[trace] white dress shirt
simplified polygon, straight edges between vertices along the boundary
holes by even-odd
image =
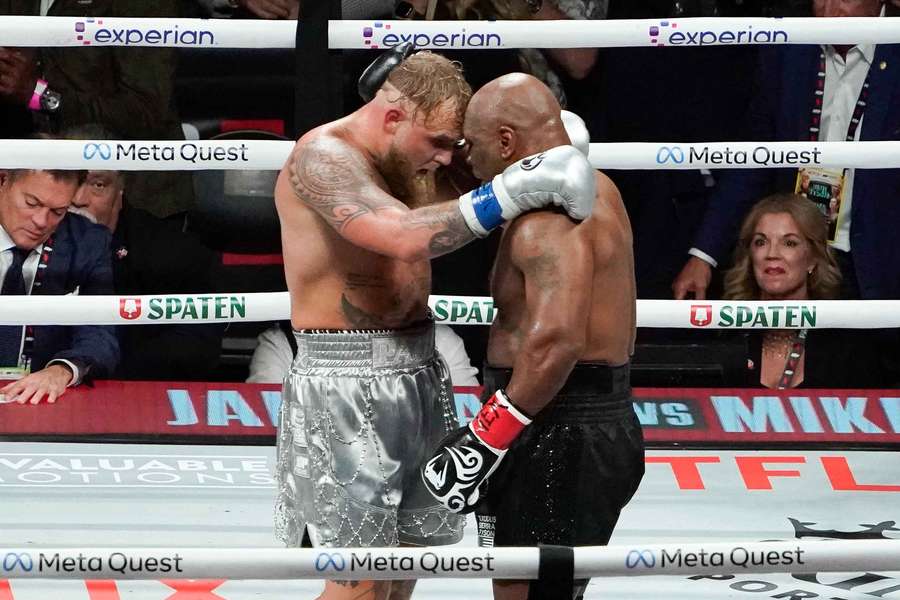
[[[15,248],[15,244],[4,228],[0,225],[0,283],[4,280],[5,276],[13,261],[13,248]],[[41,253],[43,249],[43,243],[28,255],[23,264],[23,276],[25,280],[26,288],[26,293],[30,294],[30,291],[33,284]]]
[[[819,136],[819,141],[845,141],[856,105],[874,58],[875,44],[861,44],[851,48],[844,59],[832,46],[823,46],[826,68],[822,115]],[[832,248],[850,252],[850,238],[851,214],[855,169],[847,169],[845,177],[840,211],[841,215]],[[865,116],[865,112],[855,132],[854,140],[859,141]]]
[[[14,243],[4,228],[0,225],[0,286],[12,264]],[[23,275],[26,286],[26,293],[30,295],[43,247],[42,243],[30,252],[23,264]],[[63,363],[71,369],[73,376],[68,385],[72,386],[80,382],[80,372],[77,366],[69,360],[63,359],[55,359],[48,362],[47,366],[56,363]]]

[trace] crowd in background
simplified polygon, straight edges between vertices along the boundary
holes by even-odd
[[[892,229],[900,219],[900,170],[850,170],[834,174],[775,170],[608,171],[622,193],[633,226],[638,298],[823,299],[900,299],[900,242]],[[461,51],[449,53],[463,64],[473,89],[502,73],[522,70],[540,77],[567,108],[585,119],[593,142],[900,140],[900,45],[861,44],[853,47],[769,46]],[[0,272],[4,294],[147,294],[278,291],[286,287],[278,261],[241,260],[241,256],[278,255],[278,228],[271,202],[272,173],[90,172],[77,176],[54,171],[2,173],[0,183]],[[287,139],[303,135],[294,125],[295,57],[292,50],[196,50],[164,48],[0,48],[0,138],[48,136],[76,139],[182,139],[186,136]],[[290,358],[290,335],[283,324],[185,325],[0,328],[0,369],[32,371],[13,393],[56,395],[90,377],[189,380],[245,379],[249,361],[232,361],[234,339],[262,336],[252,380],[279,382],[278,372]],[[636,384],[698,383],[695,379],[640,380],[641,345],[727,343],[737,347],[738,368],[721,367],[719,384],[778,387],[890,387],[900,382],[900,338],[895,330],[824,330],[734,334],[641,330],[635,361]],[[707,16],[890,16],[900,13],[900,0],[476,0],[344,0],[344,18],[608,19]],[[127,17],[302,18],[302,0],[198,0],[84,4],[76,0],[0,1],[0,14]],[[434,294],[488,295],[488,272],[498,240],[494,236],[434,262]],[[445,343],[458,358],[457,384],[473,384],[484,354],[486,328],[462,327],[446,332]],[[372,57],[370,50],[345,55],[345,110],[358,107],[355,79]],[[812,188],[828,189],[834,202],[822,209],[810,200]],[[799,346],[806,349],[805,370],[787,369]]]

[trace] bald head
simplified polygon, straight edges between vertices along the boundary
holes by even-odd
[[[542,82],[533,76],[521,73],[512,73],[499,77],[484,85],[472,98],[466,118],[472,117],[496,125],[506,125],[524,133],[538,133],[544,128],[559,124],[560,105],[548,87]]]
[[[521,73],[511,73],[488,82],[473,95],[466,111],[464,127],[464,135],[470,145],[470,162],[477,175],[484,179],[497,173],[510,164],[526,156],[569,142],[560,117],[560,105],[548,87],[535,77]]]

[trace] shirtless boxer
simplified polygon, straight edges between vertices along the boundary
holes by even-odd
[[[630,224],[617,188],[605,175],[595,171],[597,190],[592,216],[580,223],[557,211],[541,210],[523,216],[505,226],[492,277],[492,294],[499,313],[491,328],[484,378],[486,403],[472,423],[448,436],[423,468],[423,479],[435,497],[452,510],[466,513],[476,508],[481,545],[511,546],[560,545],[606,545],[622,508],[633,495],[644,473],[642,433],[632,406],[628,367],[635,337],[635,284]],[[545,85],[529,75],[509,74],[488,83],[473,96],[466,113],[464,130],[471,166],[476,176],[485,181],[523,157],[569,142],[556,99]],[[494,599],[508,600],[529,598],[528,581],[494,581]],[[576,582],[571,597],[582,596],[587,580]],[[535,583],[531,598],[548,598]]]
[[[449,252],[529,209],[557,203],[580,220],[590,215],[595,184],[589,162],[571,146],[554,147],[540,164],[516,163],[489,183],[453,201],[431,204],[417,193],[420,182],[451,159],[471,92],[457,65],[434,53],[422,52],[406,57],[400,47],[381,56],[364,74],[360,93],[372,99],[351,115],[310,131],[300,139],[276,183],[275,198],[281,224],[285,268],[298,351],[284,386],[278,445],[276,528],[289,547],[302,545],[305,529],[314,546],[448,545],[461,539],[463,518],[444,509],[424,489],[417,470],[427,453],[455,425],[448,369],[435,351],[433,326],[426,306],[430,289],[430,258]],[[396,599],[409,597],[414,582],[329,581],[321,598]]]

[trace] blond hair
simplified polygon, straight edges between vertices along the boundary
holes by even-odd
[[[429,51],[420,51],[413,54],[391,71],[387,81],[413,104],[415,113],[421,111],[426,122],[446,107],[448,101],[452,101],[454,125],[458,127],[462,126],[465,111],[472,94],[472,89],[464,78],[461,64]]]
[[[724,277],[724,299],[743,300],[755,300],[760,298],[761,291],[754,275],[750,249],[754,234],[759,221],[764,214],[788,213],[796,224],[801,235],[809,243],[814,263],[814,268],[808,279],[807,288],[810,299],[831,299],[837,297],[840,288],[841,274],[827,242],[828,225],[825,217],[813,202],[800,195],[783,193],[769,196],[756,203],[742,223],[734,258],[734,266],[727,271]]]

